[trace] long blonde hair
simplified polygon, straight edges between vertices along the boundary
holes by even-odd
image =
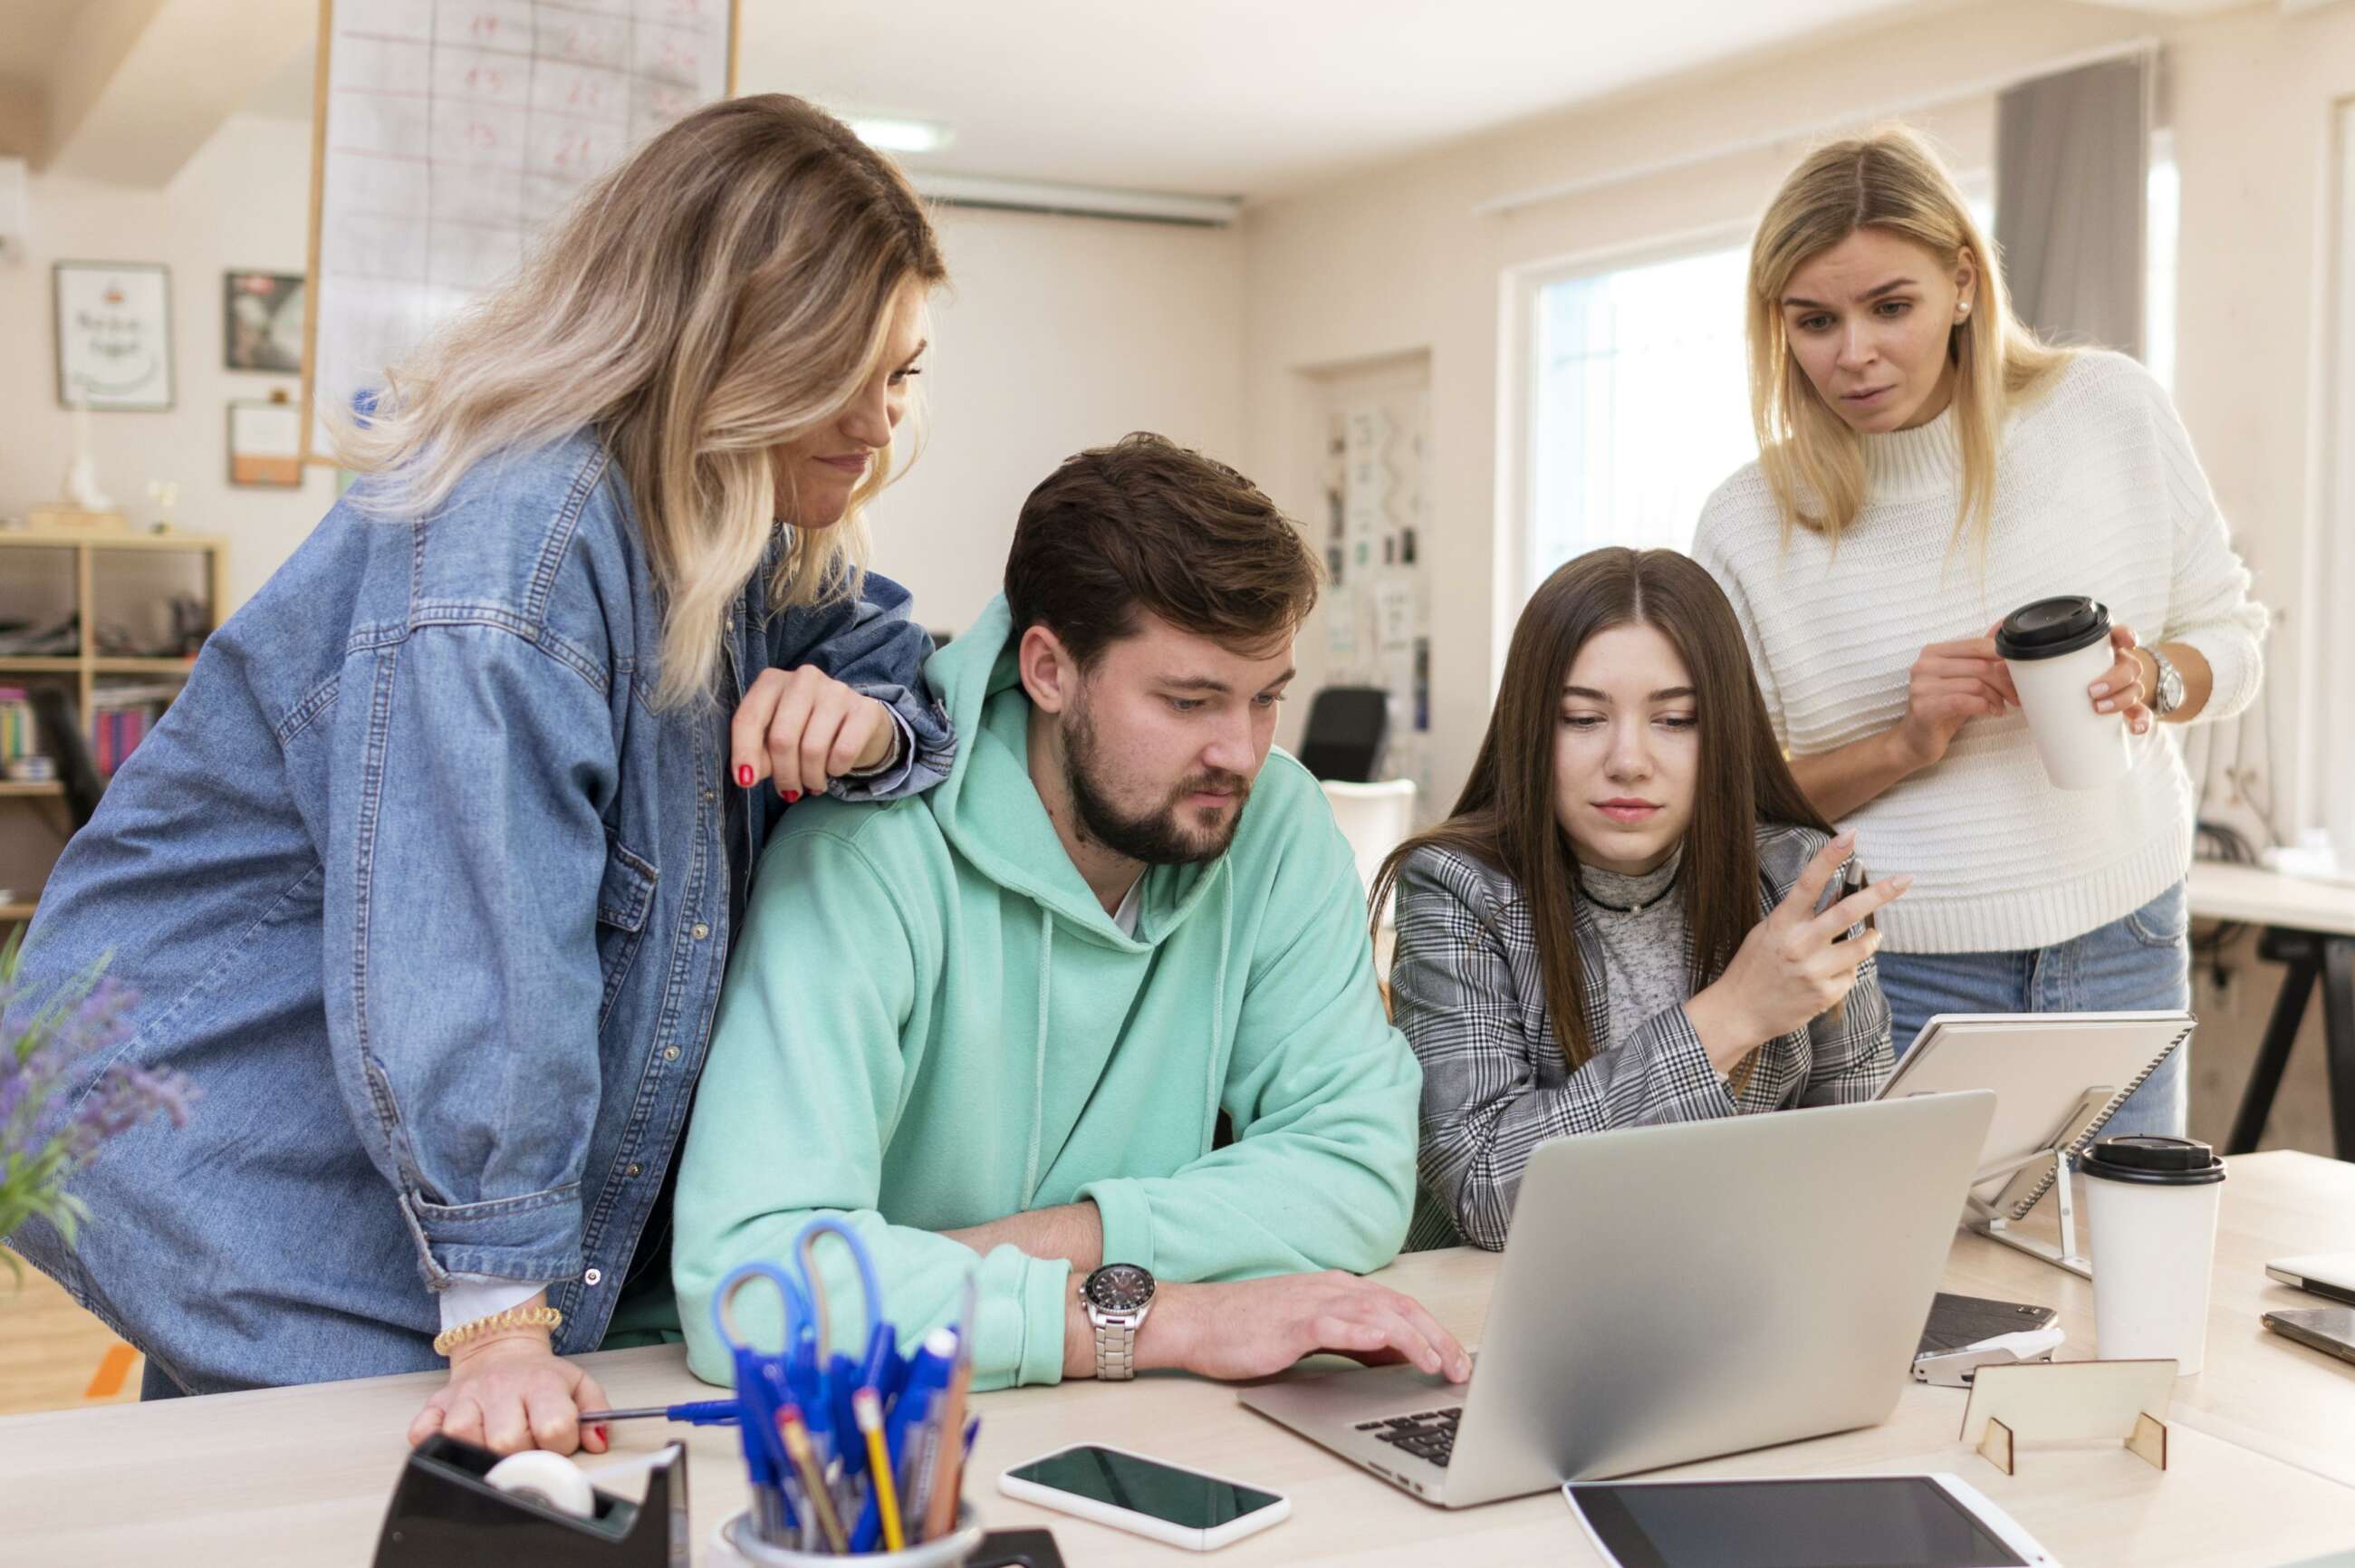
[[[1953,541],[1984,537],[1992,516],[1997,453],[2004,420],[2015,400],[2039,389],[2072,351],[2047,345],[2013,316],[1996,258],[1948,171],[1926,142],[1907,127],[1893,125],[1827,145],[1810,155],[1787,177],[1762,219],[1750,253],[1747,333],[1753,418],[1764,471],[1785,524],[1820,533],[1835,544],[1864,505],[1866,483],[1860,439],[1823,400],[1789,349],[1781,299],[1796,270],[1863,228],[1881,229],[1925,248],[1951,271],[1967,251],[1977,274],[1977,295],[1970,315],[1953,327],[1948,352],[1955,371],[1953,404],[1963,479]]]
[[[677,706],[710,696],[730,605],[759,565],[777,517],[792,517],[793,496],[777,495],[770,452],[837,417],[880,367],[898,303],[945,281],[945,265],[922,203],[898,169],[831,116],[799,99],[773,93],[717,103],[678,121],[584,194],[508,283],[475,302],[391,373],[374,411],[339,421],[338,460],[372,479],[362,503],[382,514],[422,516],[440,504],[474,464],[593,427],[613,453],[665,602],[656,705]],[[836,526],[795,531],[769,589],[777,608],[856,593],[866,555],[862,507],[891,477],[888,455],[873,464]]]

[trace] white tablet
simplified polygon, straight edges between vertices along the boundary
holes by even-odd
[[[1939,1015],[1929,1019],[1878,1097],[1883,1099],[1976,1089],[1995,1091],[1998,1104],[1973,1184],[2002,1176],[2041,1149],[2050,1149],[2089,1088],[2120,1094],[2137,1085],[2192,1034],[2197,1020],[2185,1010],[2162,1011],[1973,1015]]]
[[[1796,1563],[1840,1568],[2058,1568],[2057,1561],[2001,1509],[1953,1474],[1710,1480],[1567,1482],[1562,1489],[1574,1515],[1610,1568],[1778,1568]]]

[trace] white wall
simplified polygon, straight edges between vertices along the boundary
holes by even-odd
[[[1026,493],[1069,453],[1147,428],[1236,461],[1241,445],[1242,241],[1239,231],[945,208],[937,215],[953,284],[934,304],[933,353],[924,379],[932,434],[918,462],[875,507],[877,567],[911,586],[927,625],[961,629],[996,590],[1016,512]],[[91,415],[101,485],[137,520],[148,515],[148,480],[179,482],[178,524],[230,537],[230,607],[250,595],[333,504],[330,475],[316,469],[299,492],[231,487],[226,483],[225,402],[284,386],[299,396],[299,378],[229,372],[221,368],[220,274],[227,269],[304,270],[311,131],[296,121],[234,116],[162,190],[104,186],[51,174],[32,179],[30,250],[0,259],[0,517],[55,498],[71,451],[71,417],[54,398],[51,261],[63,259],[163,261],[170,266],[177,400],[171,412]]]
[[[876,566],[913,591],[920,618],[934,628],[961,631],[996,591],[1021,500],[1068,454],[1146,429],[1240,465],[1242,453],[1242,243],[1240,231],[953,208],[936,215],[953,283],[933,306],[932,352],[924,379],[931,430],[918,461],[873,507]]]
[[[1992,99],[1968,87],[2094,48],[2155,33],[2166,41],[2161,95],[2182,176],[2177,399],[2263,598],[2293,615],[2275,638],[2272,700],[2286,727],[2296,710],[2299,563],[2307,527],[2316,216],[2329,101],[2355,91],[2355,7],[2286,17],[2269,5],[2197,24],[2046,0],[1989,0],[1828,40],[1512,128],[1250,210],[1246,226],[1247,464],[1302,516],[1316,501],[1301,376],[1310,367],[1426,348],[1433,367],[1430,484],[1433,581],[1433,796],[1452,799],[1477,746],[1506,632],[1519,605],[1518,516],[1501,479],[1518,467],[1514,363],[1499,350],[1511,270],[1751,222],[1806,145],[1806,137],[1488,217],[1472,210],[1484,199],[1814,126],[1846,107],[1957,96],[1912,118],[1966,171],[1991,161]]]
[[[333,481],[324,469],[312,473],[300,490],[231,487],[227,481],[226,404],[232,399],[261,399],[281,386],[299,398],[299,377],[227,371],[221,327],[222,273],[232,269],[302,273],[305,267],[311,134],[306,123],[238,115],[226,122],[169,184],[159,189],[102,185],[55,174],[36,174],[28,184],[29,244],[0,258],[0,516],[22,516],[32,505],[55,500],[71,453],[72,415],[56,400],[51,262],[60,260],[161,261],[170,269],[176,406],[168,412],[94,412],[89,417],[101,487],[136,522],[154,516],[145,487],[157,478],[179,484],[176,525],[229,537],[229,592],[233,606],[251,593],[332,504]]]

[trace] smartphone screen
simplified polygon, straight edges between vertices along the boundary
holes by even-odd
[[[1007,1473],[1019,1479],[1192,1530],[1212,1530],[1279,1502],[1275,1495],[1103,1447],[1085,1445],[1014,1468]]]

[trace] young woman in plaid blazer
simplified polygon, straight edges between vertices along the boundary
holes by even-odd
[[[1732,606],[1705,570],[1676,551],[1604,549],[1565,564],[1534,595],[1516,627],[1496,709],[1468,783],[1447,821],[1402,845],[1385,863],[1373,900],[1398,899],[1393,1010],[1423,1065],[1419,1205],[1408,1246],[1503,1245],[1523,1169],[1538,1144],[1570,1134],[1870,1099],[1891,1069],[1888,1013],[1874,970],[1872,912],[1903,892],[1909,877],[1847,891],[1851,840],[1835,836],[1796,784],[1774,737]]]

